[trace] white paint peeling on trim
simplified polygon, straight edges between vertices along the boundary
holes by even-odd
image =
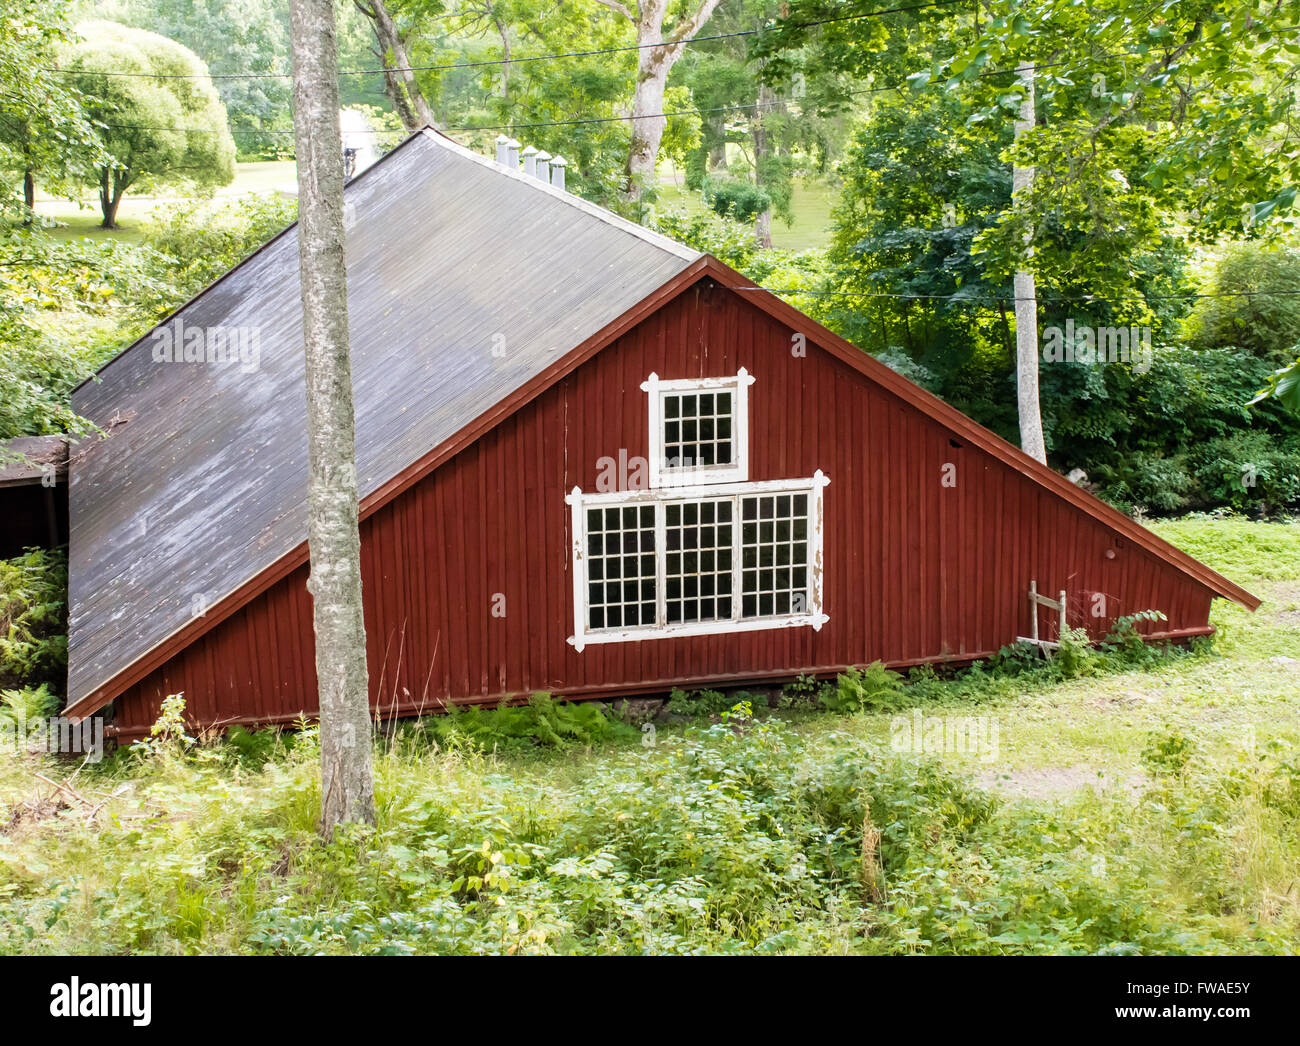
[[[824,489],[831,482],[819,468],[811,478],[692,486],[688,489],[672,488],[586,494],[577,486],[564,498],[571,508],[574,591],[574,634],[566,640],[579,652],[591,644],[637,641],[688,636],[717,635],[778,628],[809,627],[818,632],[829,619],[824,610]],[[738,553],[741,523],[739,507],[741,497],[774,493],[808,493],[808,605],[806,613],[776,616],[741,618],[740,555],[733,553],[732,616],[730,620],[671,624],[666,623],[665,546],[665,506],[672,503],[728,498],[733,499],[733,541]],[[587,627],[586,509],[595,507],[647,505],[656,506],[656,624],[631,628],[591,630]]]

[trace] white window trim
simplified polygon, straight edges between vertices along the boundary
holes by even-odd
[[[735,376],[697,379],[661,380],[653,371],[640,387],[649,394],[649,484],[652,488],[727,482],[743,482],[749,479],[748,444],[748,388],[756,380],[742,366]],[[733,421],[732,431],[733,463],[723,466],[668,466],[664,450],[663,431],[663,395],[712,391],[732,391]]]
[[[724,634],[779,628],[810,627],[817,632],[829,620],[823,609],[824,488],[831,482],[819,468],[811,478],[804,479],[703,485],[603,493],[585,493],[577,486],[565,498],[571,509],[574,610],[574,633],[567,641],[580,653],[587,645],[689,636]],[[662,506],[677,501],[744,496],[767,493],[804,493],[809,494],[808,562],[808,606],[805,613],[669,625],[665,622],[665,555]],[[646,504],[656,505],[656,592],[657,624],[618,629],[589,630],[587,598],[586,509],[603,506],[633,506]],[[732,593],[734,613],[739,614],[741,605],[741,556],[734,555]],[[740,535],[739,500],[733,515],[734,534]]]

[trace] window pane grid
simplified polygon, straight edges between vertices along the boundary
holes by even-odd
[[[808,609],[808,495],[804,493],[781,493],[741,497],[741,618],[750,618],[807,613]]]
[[[587,509],[587,572],[588,626],[592,630],[649,626],[656,624],[656,570],[655,507],[650,505]]]
[[[671,625],[687,622],[730,620],[733,616],[732,581],[734,547],[733,500],[727,499],[671,502],[664,505],[665,525],[665,566],[664,581],[666,622]]]
[[[663,393],[663,443],[664,465],[666,469],[729,466],[734,464],[733,428],[734,424],[734,393],[730,391],[713,392]]]
[[[585,573],[577,579],[585,607],[580,607],[580,632],[594,635],[699,629],[765,627],[761,622],[796,623],[805,618],[817,628],[822,620],[819,599],[814,606],[810,558],[819,536],[812,533],[812,510],[819,488],[779,488],[769,491],[724,493],[724,484],[703,495],[685,499],[681,495],[581,506],[574,518],[583,525]]]

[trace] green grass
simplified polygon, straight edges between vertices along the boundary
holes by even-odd
[[[834,190],[822,182],[795,179],[791,204],[793,221],[789,226],[780,218],[774,217],[772,225],[773,247],[797,251],[825,247],[830,241],[831,210],[834,202]],[[661,211],[683,210],[689,213],[700,213],[707,209],[700,194],[685,189],[681,172],[673,170],[670,165],[661,170],[658,206]]]
[[[36,209],[38,213],[59,223],[50,230],[52,236],[62,239],[73,239],[83,236],[95,238],[110,238],[132,243],[141,241],[143,229],[156,209],[178,201],[194,199],[180,192],[164,191],[152,194],[126,194],[120,206],[118,216],[119,230],[106,230],[101,227],[102,216],[96,197],[88,195],[80,202],[52,198],[38,191]],[[295,183],[296,165],[294,161],[242,162],[236,165],[236,177],[230,185],[217,190],[213,196],[217,199],[238,199],[251,195],[275,192]]]
[[[630,733],[543,703],[494,724],[490,714],[424,729],[404,727],[375,748],[379,826],[321,843],[315,833],[319,793],[315,735],[241,735],[225,745],[162,745],[158,753],[79,770],[33,756],[0,759],[0,951],[368,953],[379,952],[1249,953],[1293,952],[1300,925],[1300,666],[1300,530],[1294,525],[1191,518],[1151,526],[1257,593],[1265,602],[1254,615],[1218,600],[1212,614],[1223,635],[1211,650],[1086,652],[1073,666],[987,666],[944,679],[918,671],[901,690],[871,672],[865,712],[838,715],[799,704],[753,717],[716,714],[718,698],[678,696],[674,708],[703,718]],[[976,717],[997,728],[996,743],[971,752],[900,750],[895,741],[917,708],[923,716]],[[34,773],[65,779],[82,799],[58,797]],[[528,743],[526,723],[546,721],[545,746]]]

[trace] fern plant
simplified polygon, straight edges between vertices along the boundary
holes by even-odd
[[[821,703],[826,709],[844,714],[873,710],[891,711],[901,707],[903,700],[903,681],[899,674],[887,669],[882,662],[876,661],[862,669],[851,669],[839,675],[834,687],[828,687],[822,692]]]

